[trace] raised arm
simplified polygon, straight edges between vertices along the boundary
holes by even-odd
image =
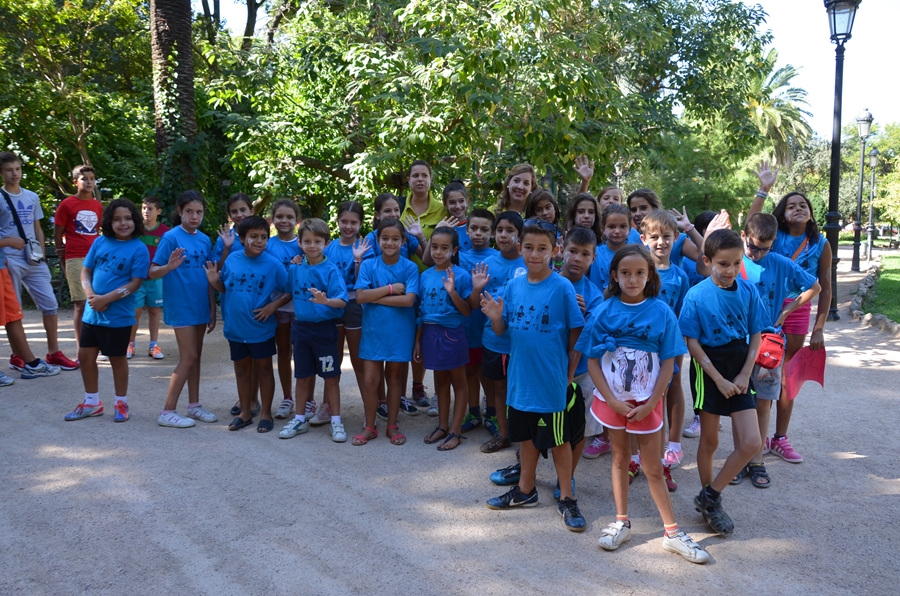
[[[755,172],[759,180],[759,188],[748,212],[748,217],[753,214],[762,211],[769,192],[776,182],[777,178],[778,168],[772,169],[767,161],[763,160],[758,163]]]

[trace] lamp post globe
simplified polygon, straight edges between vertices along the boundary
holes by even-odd
[[[851,267],[851,271],[856,272],[860,271],[860,245],[862,209],[862,199],[864,180],[865,153],[866,143],[874,119],[871,113],[866,109],[859,114],[856,120],[858,125],[859,135],[861,142],[861,150],[856,213],[853,227],[854,231],[853,252]]]

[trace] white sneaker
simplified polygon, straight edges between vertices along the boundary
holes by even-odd
[[[317,405],[315,401],[305,401],[304,416],[308,420],[314,416],[317,410]]]
[[[105,355],[101,353],[99,353],[96,360],[98,362],[108,362],[109,360],[108,356]]]
[[[436,417],[439,415],[439,411],[437,405],[431,405],[428,409],[426,414],[430,417]]]
[[[616,550],[623,544],[631,539],[631,528],[627,526],[621,521],[617,521],[610,524],[601,532],[601,536],[598,541],[599,546],[604,549],[610,551]]]
[[[700,419],[699,415],[694,415],[692,421],[683,431],[683,436],[689,438],[695,438],[700,436]]]
[[[291,399],[283,399],[276,412],[274,417],[277,419],[285,419],[291,416],[294,411],[294,401]]]
[[[331,421],[331,435],[333,441],[341,443],[347,441],[347,435],[345,431],[343,423],[338,423]]]
[[[218,417],[198,404],[195,406],[189,406],[187,417],[209,423],[216,422]]]
[[[279,437],[285,439],[292,438],[299,434],[303,434],[309,432],[309,423],[305,420],[302,422],[295,418],[295,419],[287,423],[279,433]]]
[[[186,428],[195,426],[194,420],[181,416],[177,412],[173,411],[169,413],[161,412],[157,422],[161,426],[179,428]]]
[[[672,537],[664,535],[662,545],[665,550],[679,554],[685,559],[691,562],[699,564],[703,564],[708,562],[710,558],[710,554],[681,530],[679,533]]]
[[[320,407],[313,417],[307,419],[312,426],[318,426],[331,423],[332,413],[330,407],[327,403],[323,403],[322,407]]]

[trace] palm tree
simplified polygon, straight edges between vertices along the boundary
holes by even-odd
[[[790,146],[793,142],[802,145],[813,131],[806,119],[812,114],[802,106],[809,106],[805,89],[790,86],[791,80],[797,76],[798,70],[790,64],[775,70],[778,54],[775,49],[771,49],[766,55],[756,77],[751,82],[748,106],[751,118],[764,138],[772,144],[777,162],[783,166],[789,165],[791,158]]]

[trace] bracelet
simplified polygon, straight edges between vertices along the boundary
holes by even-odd
[[[389,290],[389,295],[393,295],[393,289],[392,284],[388,284]]]
[[[695,228],[695,225],[693,224],[689,224],[689,226],[686,226],[684,230],[685,233],[688,233]]]
[[[755,196],[757,197],[764,198],[768,198],[769,194],[769,193],[762,190],[763,189],[758,189]]]
[[[362,261],[360,260],[354,260],[354,263],[358,265],[361,264]]]

